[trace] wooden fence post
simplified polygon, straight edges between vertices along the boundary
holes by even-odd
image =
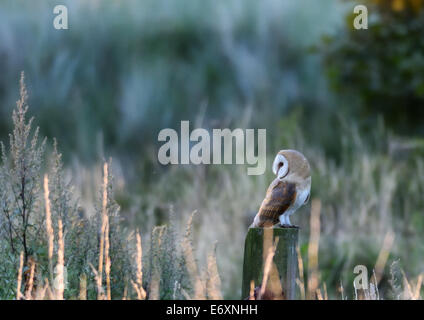
[[[250,228],[246,236],[245,245],[243,271],[242,294],[242,299],[248,298],[251,291],[251,281],[254,281],[255,290],[258,294],[262,285],[264,272],[265,261],[270,248],[275,242],[278,237],[278,241],[272,262],[268,278],[266,282],[265,292],[262,296],[262,299],[285,299],[292,300],[296,298],[296,279],[298,267],[297,253],[296,248],[298,240],[298,228]]]

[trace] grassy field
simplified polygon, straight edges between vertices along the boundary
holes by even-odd
[[[423,243],[424,142],[418,130],[398,131],[381,112],[363,114],[358,111],[366,102],[330,89],[321,46],[329,35],[338,35],[351,4],[334,0],[268,1],[205,1],[202,5],[187,1],[128,1],[124,3],[95,1],[65,1],[69,8],[71,28],[63,33],[52,28],[51,2],[3,1],[0,5],[0,116],[0,138],[3,142],[0,172],[0,299],[218,299],[240,299],[244,239],[273,175],[270,168],[277,150],[290,148],[300,150],[309,160],[312,170],[312,201],[293,216],[292,222],[300,226],[298,292],[299,299],[421,299],[424,249]],[[157,134],[161,128],[177,128],[180,120],[189,120],[200,128],[267,128],[267,172],[262,176],[248,176],[244,165],[195,165],[161,166],[157,160]],[[372,285],[367,291],[354,291],[353,282],[356,265],[366,265]],[[25,69],[26,87],[18,77]]]
[[[64,168],[55,141],[52,154],[45,152],[46,140],[39,142],[38,131],[31,130],[31,121],[27,121],[26,88],[21,87],[21,97],[13,114],[14,129],[8,147],[2,145],[1,191],[2,227],[2,296],[9,299],[21,295],[27,298],[135,298],[166,299],[239,297],[241,284],[241,271],[244,237],[271,178],[269,172],[262,176],[247,176],[243,168],[232,166],[228,169],[192,166],[183,170],[175,168],[167,171],[147,195],[141,195],[139,199],[143,211],[136,211],[123,219],[115,197],[112,163],[108,162],[93,171],[97,173],[98,195],[93,205],[95,214],[88,214],[78,197],[82,190],[75,189],[71,182],[90,179],[81,167],[75,174]],[[299,296],[304,298],[307,291],[318,292],[316,298],[355,298],[352,282],[354,265],[365,265],[372,271],[380,289],[366,293],[366,297],[397,298],[420,298],[421,275],[419,259],[414,259],[422,254],[420,246],[411,246],[412,241],[419,243],[420,213],[414,210],[422,205],[420,195],[424,182],[420,173],[424,168],[422,160],[415,158],[394,158],[393,154],[403,145],[390,147],[390,141],[382,129],[371,151],[361,142],[361,138],[353,128],[344,139],[347,143],[343,167],[326,158],[321,152],[300,141],[292,142],[294,147],[304,150],[313,168],[312,208],[305,206],[294,218],[301,228],[299,251]],[[56,280],[64,286],[63,267],[67,269],[66,290],[55,290]],[[312,276],[317,278],[312,289],[307,285]],[[141,238],[137,225],[148,231]],[[143,256],[141,243],[147,244],[148,250]],[[319,250],[311,250],[312,244],[319,245]],[[22,280],[26,290],[19,289]]]

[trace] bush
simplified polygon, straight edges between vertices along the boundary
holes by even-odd
[[[58,263],[51,251],[47,240],[50,234],[54,240],[59,236],[59,220],[63,223],[65,267],[69,270],[68,277],[69,290],[65,291],[65,298],[76,297],[81,276],[88,274],[93,278],[89,264],[97,265],[99,253],[99,217],[102,211],[102,196],[99,197],[95,215],[90,216],[84,215],[73,192],[73,188],[69,180],[65,178],[62,161],[55,141],[52,154],[47,157],[45,153],[46,139],[39,143],[38,130],[32,131],[33,119],[27,120],[26,116],[28,111],[26,87],[22,73],[20,96],[13,114],[14,131],[10,136],[10,145],[8,149],[1,142],[2,162],[0,168],[0,254],[1,258],[0,263],[0,297],[11,298],[16,295],[16,283],[13,279],[18,272],[19,256],[22,251],[23,261],[24,283],[28,283],[29,269],[34,265],[36,272],[34,286],[42,287],[47,280],[51,286],[54,277],[53,266]],[[110,259],[113,264],[111,271],[111,283],[112,293],[121,295],[131,268],[127,246],[124,237],[127,233],[120,228],[119,206],[113,200],[113,177],[109,172],[107,182],[107,213],[109,217]],[[45,169],[49,173],[45,177],[44,195],[49,199],[50,206],[49,211],[42,200],[43,191],[41,187],[42,173]],[[52,229],[46,226],[46,210],[50,212]],[[88,296],[95,297],[95,287],[89,287]],[[57,252],[61,249],[57,246],[51,249]],[[50,159],[50,164],[45,159]]]
[[[421,120],[424,116],[424,57],[422,53],[424,49],[423,35],[424,31],[424,18],[423,1],[401,1],[375,1],[367,3],[369,15],[369,25],[367,30],[357,30],[353,28],[353,20],[356,15],[351,12],[346,18],[346,27],[335,36],[327,38],[325,42],[325,61],[328,75],[333,86],[336,90],[344,95],[345,101],[347,97],[355,99],[357,103],[359,113],[364,119],[373,120],[379,114],[383,115],[386,123],[402,133],[417,132],[424,132],[424,126]]]

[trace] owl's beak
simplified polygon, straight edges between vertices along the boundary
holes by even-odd
[[[287,176],[288,172],[288,168],[283,166],[282,165],[278,171],[277,177],[281,180],[282,179],[286,176]]]
[[[310,194],[309,192],[304,202],[304,204],[308,203],[308,202],[310,198]]]
[[[274,160],[272,168],[274,174],[276,174],[279,179],[281,179],[285,177],[288,173],[288,163],[287,158],[280,154],[277,154],[276,158]]]

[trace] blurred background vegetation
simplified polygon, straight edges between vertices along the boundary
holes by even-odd
[[[387,234],[395,234],[381,284],[387,298],[396,296],[389,282],[389,264],[398,259],[408,276],[415,280],[423,271],[424,185],[423,135],[424,69],[424,0],[363,1],[369,8],[368,30],[354,30],[352,26],[354,1],[328,0],[226,0],[62,1],[69,9],[69,30],[55,30],[52,25],[54,1],[3,0],[0,4],[0,140],[7,141],[12,128],[11,113],[19,94],[18,82],[21,70],[25,71],[29,95],[30,112],[43,137],[56,137],[84,208],[89,213],[94,211],[93,199],[98,195],[93,181],[102,159],[112,157],[117,189],[116,197],[127,225],[139,227],[148,243],[152,226],[169,223],[169,211],[174,212],[176,227],[182,229],[189,213],[199,211],[194,220],[194,244],[199,262],[217,239],[217,258],[225,298],[239,298],[243,241],[247,228],[261,202],[272,176],[270,172],[260,177],[246,176],[246,169],[239,166],[160,166],[157,161],[157,132],[166,127],[178,129],[181,120],[189,120],[197,126],[207,128],[267,128],[268,171],[275,153],[282,148],[297,148],[309,158],[313,169],[312,197],[321,200],[320,281],[326,284],[331,298],[340,298],[339,285],[342,280],[347,296],[352,298],[353,266],[363,264],[373,269]],[[307,262],[310,206],[306,206],[292,220],[301,226],[301,252]]]

